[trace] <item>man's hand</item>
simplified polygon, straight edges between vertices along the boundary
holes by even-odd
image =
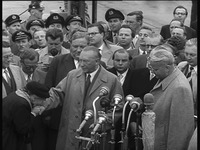
[[[45,109],[45,107],[41,106],[36,106],[32,109],[31,113],[35,114],[37,117],[37,115],[41,115]]]

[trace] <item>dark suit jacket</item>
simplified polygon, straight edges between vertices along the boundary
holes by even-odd
[[[146,68],[148,54],[142,54],[144,55],[140,55],[133,57],[132,61],[131,59],[130,68],[133,69]]]
[[[136,49],[127,50],[127,51],[130,55],[132,58],[133,58],[139,55],[139,48],[134,48]]]
[[[19,96],[14,92],[12,92],[6,97],[2,100],[2,125],[2,129],[3,141],[2,139],[3,146],[3,150],[26,150],[26,146],[25,139],[27,137],[26,135],[30,132],[31,128],[31,126],[35,117],[31,114],[31,107],[27,100],[24,98]]]
[[[165,40],[171,37],[170,31],[169,27],[170,29],[170,25],[165,25],[163,26],[162,27],[160,33],[161,35],[164,39]],[[186,38],[187,40],[193,38],[197,37],[196,32],[195,30],[187,26],[185,26],[186,34],[187,34]]]
[[[109,42],[113,42],[113,38],[112,33],[111,31],[108,31],[108,36],[107,34],[106,40],[111,41]]]
[[[147,68],[140,68],[142,69],[137,69],[133,70],[129,69],[125,78],[124,84],[122,85],[124,94],[125,97],[130,94],[134,96],[135,97],[139,97],[143,100],[144,95],[149,92],[153,84],[150,84],[149,75],[150,77],[149,69]],[[115,136],[116,141],[116,146],[115,144],[116,150],[118,150],[120,149],[120,145],[118,144],[117,143],[120,139],[120,133],[122,126],[121,122],[122,122],[121,118],[116,125],[116,138]],[[131,150],[134,149],[135,146],[134,141],[134,137],[131,136],[131,132],[130,129],[128,133],[129,139],[129,147]],[[129,105],[127,105],[125,112],[125,125],[126,125],[128,117],[130,110],[131,109]],[[130,122],[136,122],[136,113],[132,113]],[[107,70],[109,71],[116,75],[117,75],[117,72],[115,68],[114,67],[110,69]],[[139,148],[142,149],[142,141],[140,140]],[[139,117],[139,124],[141,124],[141,121]],[[142,112],[144,109],[141,110],[141,111]]]

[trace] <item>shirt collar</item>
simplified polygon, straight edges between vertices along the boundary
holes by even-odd
[[[117,76],[122,75],[123,77],[126,76],[127,73],[129,69],[127,69],[124,73],[120,74],[117,70]]]
[[[90,73],[89,73],[91,77],[90,79],[92,83],[92,81],[95,75],[100,68],[99,65],[98,67],[94,72]]]

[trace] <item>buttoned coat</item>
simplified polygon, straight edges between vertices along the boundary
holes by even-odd
[[[194,110],[193,105],[192,92],[188,81],[184,75],[179,69],[175,69],[172,74],[167,77],[160,82],[161,83],[157,82],[157,83],[151,91],[154,97],[154,105],[153,110],[156,114],[155,125],[155,137],[154,150],[187,150],[189,142],[194,130],[194,116],[193,118]]]
[[[93,110],[92,104],[95,98],[99,96],[100,89],[105,86],[109,88],[110,90],[109,94],[106,96],[110,101],[110,102],[113,107],[113,97],[115,94],[119,94],[123,96],[123,91],[121,85],[116,76],[106,70],[101,66],[98,74],[95,80],[92,81],[93,86],[92,87],[85,99],[85,101],[83,104],[84,96],[85,78],[85,74],[83,73],[81,68],[76,69],[69,72],[67,76],[62,80],[59,83],[55,88],[51,88],[50,92],[51,98],[53,98],[54,102],[51,107],[56,107],[61,99],[63,102],[63,106],[60,124],[58,137],[57,141],[56,150],[78,150],[79,140],[74,137],[77,135],[76,130],[79,126],[82,120],[82,116],[83,110]],[[93,118],[87,122],[82,131],[87,131],[89,126],[94,122]],[[97,111],[102,110],[102,108],[99,101],[96,101],[96,107]],[[118,106],[118,110],[122,110],[123,100]],[[64,94],[64,98],[62,99],[63,94]],[[97,116],[98,118],[98,113]]]
[[[10,64],[9,67],[14,78],[14,79],[16,86],[16,90],[25,87],[26,83],[26,80],[20,67],[15,65]],[[4,82],[2,82],[2,98],[6,97],[7,95],[7,93]]]

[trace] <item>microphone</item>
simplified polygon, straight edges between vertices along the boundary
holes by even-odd
[[[102,123],[104,123],[107,119],[108,118],[106,114],[102,113],[98,115],[100,116],[98,119],[98,121],[96,125],[91,133],[91,134],[95,134],[97,130],[98,130]]]
[[[142,105],[142,101],[139,97],[135,97],[134,99],[133,97],[133,101],[132,99],[129,104],[131,108],[131,110],[132,108],[134,112],[138,111],[140,108],[141,103]]]
[[[82,128],[83,128],[87,121],[88,120],[93,116],[93,111],[91,110],[87,110],[85,113],[85,118],[84,119],[77,130],[75,131],[80,132],[81,132]]]
[[[154,96],[150,93],[148,93],[144,95],[144,105],[153,105],[154,103]]]
[[[93,105],[94,113],[94,124],[96,124],[96,115],[97,117],[96,112],[96,108],[95,104],[98,99],[103,96],[105,96],[109,94],[109,88],[105,86],[106,87],[101,87],[100,92],[98,97],[96,97],[92,104]]]
[[[103,86],[100,90],[99,97],[105,96],[109,94],[109,88],[105,86],[104,88]]]
[[[126,129],[125,128],[125,113],[126,107],[130,101],[133,101],[134,97],[133,95],[127,95],[125,99],[126,101],[126,102],[123,108],[122,117],[122,130]]]
[[[123,101],[122,100],[122,96],[119,94],[115,94],[113,98],[114,100],[114,104],[115,106],[119,104],[119,102]]]

